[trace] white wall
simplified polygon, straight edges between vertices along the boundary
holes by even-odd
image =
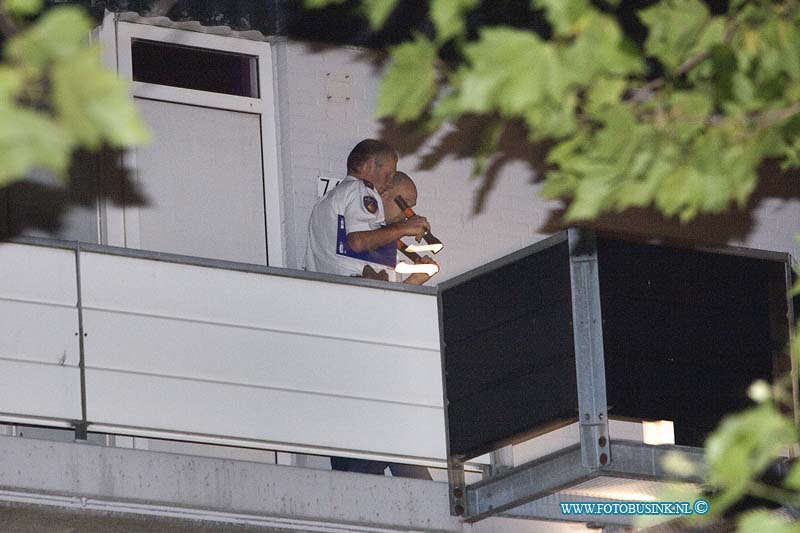
[[[279,119],[286,197],[288,267],[300,267],[305,249],[307,220],[317,197],[317,181],[319,175],[343,177],[347,155],[354,144],[366,137],[384,137],[403,151],[398,167],[414,177],[420,190],[417,212],[430,218],[434,232],[447,246],[436,258],[442,266],[442,272],[433,280],[439,282],[542,239],[555,228],[544,228],[559,203],[544,201],[536,195],[539,185],[533,183],[535,172],[527,161],[512,156],[521,146],[513,146],[515,134],[508,135],[504,151],[512,153],[507,164],[501,166],[481,213],[474,215],[473,204],[483,179],[471,179],[472,162],[468,155],[476,133],[448,126],[422,142],[415,133],[387,130],[371,117],[381,73],[365,52],[352,48],[322,48],[303,43],[284,41],[276,44]],[[752,228],[746,232],[748,214],[740,213],[717,217],[705,217],[688,227],[675,222],[664,222],[646,211],[604,218],[601,227],[648,235],[662,235],[710,243],[727,243],[790,252],[797,256],[798,249],[793,236],[800,231],[800,194],[791,199],[768,198],[753,201]]]

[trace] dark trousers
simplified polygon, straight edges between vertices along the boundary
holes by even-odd
[[[372,474],[383,475],[386,467],[389,467],[393,477],[402,477],[419,479],[432,480],[430,473],[426,467],[415,465],[411,465],[381,461],[374,461],[351,458],[335,457],[331,457],[331,465],[333,470]]]

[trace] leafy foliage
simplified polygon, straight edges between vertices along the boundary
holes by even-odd
[[[87,44],[92,23],[83,10],[73,6],[62,6],[48,10],[29,25],[26,17],[37,14],[43,2],[34,0],[0,0],[7,33],[11,33],[4,42],[3,62],[0,66],[0,186],[22,179],[35,168],[44,168],[57,175],[64,175],[74,150],[84,148],[96,150],[105,145],[117,148],[146,142],[148,135],[128,93],[128,86],[112,71],[102,65],[99,48]]]
[[[758,179],[757,170],[765,159],[778,159],[785,169],[800,165],[800,7],[797,0],[766,2],[751,0],[731,1],[726,15],[712,14],[702,0],[659,0],[636,14],[648,33],[640,46],[622,31],[620,2],[605,2],[605,11],[589,0],[531,0],[530,6],[543,14],[550,28],[539,32],[507,26],[484,26],[474,35],[468,34],[465,19],[483,4],[478,0],[431,0],[428,14],[436,31],[390,49],[392,61],[381,88],[377,115],[402,122],[420,120],[432,127],[446,120],[475,114],[525,122],[531,141],[548,141],[552,146],[542,195],[569,200],[568,220],[590,219],[606,211],[619,211],[635,206],[652,206],[685,222],[702,213],[716,213],[745,204]],[[375,30],[380,28],[396,2],[363,1],[362,7]],[[408,72],[414,69],[421,74],[419,90],[412,90]],[[307,7],[338,1],[306,0]],[[411,62],[412,50],[420,54]]]

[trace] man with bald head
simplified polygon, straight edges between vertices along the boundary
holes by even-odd
[[[414,236],[418,242],[429,228],[426,218],[417,216],[386,224],[384,218],[384,204],[381,197],[393,183],[398,157],[393,148],[383,141],[367,139],[355,145],[347,160],[348,176],[318,202],[313,209],[309,223],[308,245],[305,260],[305,268],[310,271],[352,276],[363,276],[367,266],[371,272],[395,267],[396,241],[405,236]]]
[[[412,179],[405,173],[401,171],[396,171],[394,178],[387,189],[381,193],[381,197],[383,204],[385,221],[387,225],[395,224],[406,220],[406,216],[395,201],[395,197],[400,196],[408,206],[413,208],[416,204],[418,195],[417,188]],[[402,283],[417,285],[422,285],[432,277],[423,273],[415,273],[406,278]],[[429,256],[424,256],[421,262],[428,263],[435,263]],[[393,281],[400,281],[398,278]]]

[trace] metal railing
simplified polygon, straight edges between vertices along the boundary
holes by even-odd
[[[254,447],[275,450],[409,461],[441,466],[446,457],[445,446],[436,290],[266,267],[81,243],[33,239],[0,244],[0,411],[0,421],[75,428],[79,435],[88,431]]]

